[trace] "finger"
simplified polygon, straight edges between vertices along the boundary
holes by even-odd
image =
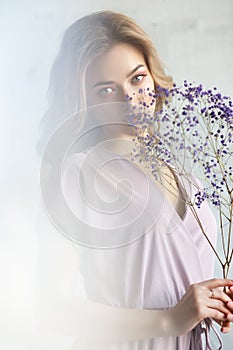
[[[224,292],[232,299],[233,299],[233,293],[228,289]]]
[[[208,311],[205,313],[207,313],[209,318],[215,319],[217,322],[220,321],[228,321],[228,319],[226,319],[226,314],[217,310],[218,309],[212,308],[208,308]]]
[[[228,323],[230,321],[224,320],[226,321],[220,320],[214,319],[214,320],[219,326],[223,327],[226,322]]]
[[[227,286],[223,287],[218,287],[214,290],[218,290],[223,292],[228,295],[232,300],[233,298],[233,287],[231,286]],[[230,288],[232,287],[232,292]]]
[[[226,293],[231,300],[233,301],[233,294],[230,292],[226,292]]]
[[[223,321],[217,320],[215,318],[215,322],[217,322],[221,328],[221,332],[226,333],[228,333],[231,329],[231,323],[228,321],[227,320]]]
[[[210,292],[210,298],[214,299],[218,299],[224,302],[225,303],[231,302],[232,300],[229,295],[226,294],[222,289],[223,288],[217,288],[215,289],[211,289]]]
[[[231,329],[231,323],[227,321],[224,321],[222,326],[221,327],[221,332],[224,333],[229,333]]]
[[[231,297],[233,300],[233,286],[230,286],[229,289],[230,295],[231,293]]]
[[[233,312],[233,301],[229,301],[229,303],[228,301],[226,305],[228,309],[232,312]]]
[[[209,299],[208,306],[210,308],[215,309],[225,314],[226,315],[228,315],[230,313],[229,310],[225,304],[225,302],[224,304],[221,300],[215,299]]]
[[[215,278],[210,280],[202,282],[199,284],[208,287],[209,289],[213,289],[218,287],[222,287],[229,286],[231,291],[231,287],[233,292],[233,280],[227,279],[221,279]]]
[[[227,321],[233,322],[233,314],[228,313],[226,316]]]

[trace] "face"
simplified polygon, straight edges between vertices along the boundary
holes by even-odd
[[[154,82],[146,63],[142,53],[136,47],[123,43],[119,43],[114,46],[104,54],[93,61],[88,68],[86,78],[86,84],[87,88],[86,92],[87,96],[87,102],[88,106],[99,104],[114,102],[124,102],[127,100],[127,96],[132,97],[131,103],[136,106],[141,101],[149,103],[151,98],[148,95],[148,91],[154,91]],[[143,93],[139,93],[139,89],[143,91]]]

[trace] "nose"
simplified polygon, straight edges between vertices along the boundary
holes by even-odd
[[[122,85],[118,85],[115,92],[115,99],[114,97],[115,102],[127,102],[128,100],[128,92],[126,88]]]
[[[120,84],[117,88],[117,102],[126,102],[131,103],[135,102],[135,92],[127,86],[121,85]]]

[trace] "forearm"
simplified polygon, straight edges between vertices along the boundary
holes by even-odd
[[[44,331],[57,333],[65,335],[73,336],[84,339],[103,340],[132,340],[156,337],[161,336],[171,335],[171,324],[170,313],[167,311],[130,309],[113,307],[81,299],[73,303],[59,304],[59,307],[48,305],[49,309],[43,311],[40,307],[37,318]]]

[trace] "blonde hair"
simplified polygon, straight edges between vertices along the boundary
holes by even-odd
[[[122,14],[109,11],[100,11],[84,17],[73,23],[66,31],[63,38],[59,52],[51,70],[49,87],[48,91],[49,97],[49,108],[42,122],[43,130],[51,132],[54,127],[66,117],[86,108],[85,81],[86,79],[86,72],[89,65],[96,57],[101,55],[118,43],[126,43],[138,48],[139,51],[143,53],[145,61],[155,82],[155,92],[158,86],[165,88],[171,88],[173,83],[171,77],[166,75],[164,67],[150,38],[132,19]],[[156,101],[156,109],[161,108],[163,100],[160,96]]]

